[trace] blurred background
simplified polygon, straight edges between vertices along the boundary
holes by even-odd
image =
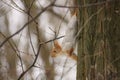
[[[0,0],[0,80],[120,80],[120,24],[120,0],[63,0]],[[66,35],[66,31],[68,30],[68,24],[71,20],[74,13],[76,14],[77,21],[74,30],[76,34],[75,37],[71,37],[70,39],[75,38],[75,45],[78,47],[75,47],[75,53],[78,57],[78,61],[69,60],[65,57],[53,58],[49,55],[51,51],[54,46],[53,41],[54,39],[59,38],[57,40],[62,48],[68,42],[63,42],[65,37],[61,37]],[[68,34],[72,32],[70,32],[70,30]]]
[[[54,1],[52,0],[0,0],[0,44],[8,37],[14,34],[16,34],[14,36],[9,39],[8,39],[6,43],[0,47],[0,80],[15,80],[19,79],[19,78],[23,80],[57,80],[63,77],[66,80],[74,80],[76,77],[76,69],[75,64],[66,67],[65,71],[65,73],[63,68],[64,66],[64,62],[60,61],[60,59],[59,58],[57,63],[53,63],[53,58],[50,57],[50,53],[52,48],[53,48],[53,44],[52,41],[41,46],[40,52],[39,49],[39,44],[56,38],[65,35],[65,30],[71,16],[70,10],[67,8],[59,8],[52,6],[54,5],[48,6]],[[73,1],[63,0],[56,0],[55,3],[57,5],[73,5]],[[68,71],[68,70],[71,66],[75,67],[72,72]],[[32,65],[32,67],[26,73],[25,71]],[[58,40],[61,45],[62,43],[62,38]],[[36,58],[37,53],[39,53],[37,60],[35,60]],[[22,75],[25,75],[20,78],[20,75],[24,74]],[[21,30],[20,30],[23,26],[25,28]],[[65,77],[62,75],[66,74]],[[32,64],[35,62],[34,66]],[[70,74],[74,76],[71,76],[70,78]],[[35,16],[39,14],[39,16]]]

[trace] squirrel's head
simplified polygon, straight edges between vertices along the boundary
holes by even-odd
[[[53,58],[59,56],[63,54],[67,55],[67,56],[76,61],[77,61],[77,56],[73,53],[74,49],[75,48],[68,49],[70,50],[64,50],[63,52],[62,48],[58,42],[58,41],[55,40],[54,43],[54,47],[51,52],[50,54],[52,58],[53,56]]]
[[[50,52],[51,57],[55,57],[61,54],[62,54],[62,48],[58,42],[58,41],[55,40],[54,43],[54,47],[51,52],[51,54]]]

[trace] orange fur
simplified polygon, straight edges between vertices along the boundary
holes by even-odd
[[[78,57],[77,59],[77,55],[73,54],[69,57],[71,58],[76,61],[77,61]]]
[[[52,50],[50,55],[53,57],[56,57],[57,55],[61,54],[62,50],[62,49],[58,42],[55,40],[54,43],[54,48]]]
[[[74,49],[75,48],[71,48],[70,50],[63,51],[62,48],[58,42],[58,41],[55,40],[54,43],[54,47],[51,52],[51,54],[50,52],[51,57],[56,57],[62,54],[67,54],[67,56],[76,61],[77,61],[77,55],[76,55],[73,53]]]
[[[71,58],[76,61],[77,61],[77,55],[73,53],[74,49],[72,47],[69,51],[68,49],[66,53],[69,55],[67,56]]]

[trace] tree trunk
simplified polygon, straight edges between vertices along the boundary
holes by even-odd
[[[78,0],[78,5],[81,5],[92,4],[88,7],[83,7],[79,8],[78,17],[79,21],[78,23],[79,29],[83,27],[84,27],[81,33],[79,34],[78,39],[78,56],[77,75],[77,80],[87,80],[85,79],[92,80],[118,80],[119,76],[120,70],[119,71],[120,65],[119,66],[120,59],[119,55],[120,49],[119,51],[120,45],[119,37],[120,35],[120,23],[119,25],[120,17],[120,12],[119,8],[120,6],[120,2],[119,0],[109,1],[108,2],[105,0],[94,0],[90,1],[86,0]],[[99,4],[96,4],[97,3]],[[95,5],[92,5],[93,4]]]

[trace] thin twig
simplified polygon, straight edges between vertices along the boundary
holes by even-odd
[[[25,12],[25,10],[23,9],[14,2],[16,1],[11,0],[11,2],[12,2],[14,6],[16,6],[16,8],[17,8],[22,11]],[[13,7],[9,4],[6,4],[11,7]],[[15,7],[14,7],[14,8],[15,8]]]
[[[28,34],[30,39],[30,44],[32,48],[34,55],[36,55],[35,52],[35,51],[32,41],[30,30],[30,27],[28,23]],[[31,16],[32,20],[33,18],[31,14],[30,15],[31,8],[31,7],[27,9],[29,9],[27,15],[28,13],[28,22],[29,22]],[[37,22],[35,20],[34,21],[37,25]],[[34,2],[34,1],[33,0],[33,2]],[[32,7],[32,4],[31,5]],[[30,16],[30,17],[29,18],[29,16]]]
[[[31,9],[33,5],[36,0],[33,0],[29,8],[30,9]]]
[[[44,42],[39,43],[41,44],[45,44],[53,41],[64,37],[65,36],[61,36],[57,38],[54,38],[54,39]]]

